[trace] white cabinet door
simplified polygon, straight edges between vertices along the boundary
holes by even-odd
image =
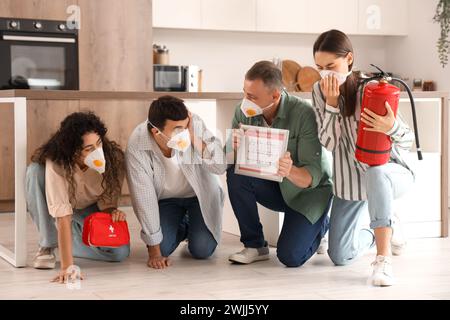
[[[209,30],[220,30],[243,31],[256,31],[256,0],[201,0],[202,16],[202,28]]]
[[[337,29],[348,34],[353,34],[357,33],[358,25],[358,0],[318,0],[316,1],[310,1],[308,14],[309,16],[309,21],[312,32],[317,33],[321,33],[333,29]]]
[[[308,10],[310,1],[306,0],[257,0],[256,7],[256,27],[257,31],[268,32],[281,32],[304,33],[311,32],[308,18],[309,14]]]
[[[358,34],[393,35],[407,35],[408,15],[408,5],[407,0],[359,0],[359,5]]]
[[[201,0],[153,0],[153,26],[163,28],[174,28],[197,29],[201,28]]]

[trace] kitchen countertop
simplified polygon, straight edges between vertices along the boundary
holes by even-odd
[[[98,99],[103,100],[152,100],[165,95],[171,95],[182,99],[191,100],[240,100],[243,96],[243,92],[172,92],[128,91],[83,91],[61,90],[0,90],[0,98],[24,97],[30,100],[94,100]],[[444,98],[449,96],[449,92],[437,91],[412,91],[415,98]],[[311,93],[305,92],[294,92],[293,95],[307,99],[311,99]],[[401,98],[407,98],[407,92],[401,92]]]

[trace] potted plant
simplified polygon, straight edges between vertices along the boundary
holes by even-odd
[[[433,21],[440,24],[440,36],[437,42],[438,53],[440,62],[443,68],[447,65],[448,61],[448,56],[450,52],[450,42],[449,38],[450,30],[450,0],[439,0],[436,10],[435,16],[433,17]]]

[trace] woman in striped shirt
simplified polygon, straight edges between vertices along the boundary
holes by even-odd
[[[383,116],[374,113],[367,109],[361,114],[360,98],[357,78],[351,71],[353,66],[354,54],[350,40],[345,34],[337,30],[330,30],[320,35],[313,46],[314,60],[323,78],[314,85],[312,94],[320,141],[325,148],[333,153],[334,198],[330,216],[329,243],[329,256],[336,265],[344,265],[350,263],[367,249],[376,244],[377,256],[373,264],[373,273],[369,279],[373,285],[388,286],[394,284],[390,254],[399,254],[405,243],[398,227],[398,218],[392,213],[392,204],[394,199],[403,195],[414,179],[412,172],[401,156],[401,152],[407,150],[412,146],[414,135],[407,125],[401,121],[400,117],[396,118],[390,106],[386,103],[387,114]],[[371,167],[355,159],[355,149],[359,120],[369,126],[366,130],[384,133],[390,137],[393,144],[389,164]],[[371,230],[361,228],[361,218],[369,210]]]

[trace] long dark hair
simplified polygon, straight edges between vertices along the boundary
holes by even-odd
[[[69,184],[69,196],[72,206],[75,206],[75,197],[76,183],[73,178],[75,162],[82,150],[83,142],[82,137],[87,133],[95,133],[99,135],[101,139],[106,162],[105,172],[103,175],[102,186],[104,190],[101,196],[102,199],[108,199],[112,200],[120,191],[121,182],[119,178],[124,176],[124,154],[119,145],[106,137],[107,130],[103,122],[92,112],[77,112],[69,115],[62,121],[59,128],[48,141],[35,151],[31,160],[45,166],[46,159],[48,159],[65,169],[65,176]]]
[[[317,52],[327,52],[335,54],[338,57],[346,57],[351,52],[353,55],[353,48],[350,40],[345,33],[335,29],[322,33],[316,40],[313,47],[313,56]],[[345,100],[344,109],[342,111],[345,116],[349,117],[355,114],[356,106],[356,98],[359,80],[357,76],[352,72],[347,78],[346,82],[340,86],[340,91]],[[353,60],[349,67],[349,71],[352,69],[353,65]]]

